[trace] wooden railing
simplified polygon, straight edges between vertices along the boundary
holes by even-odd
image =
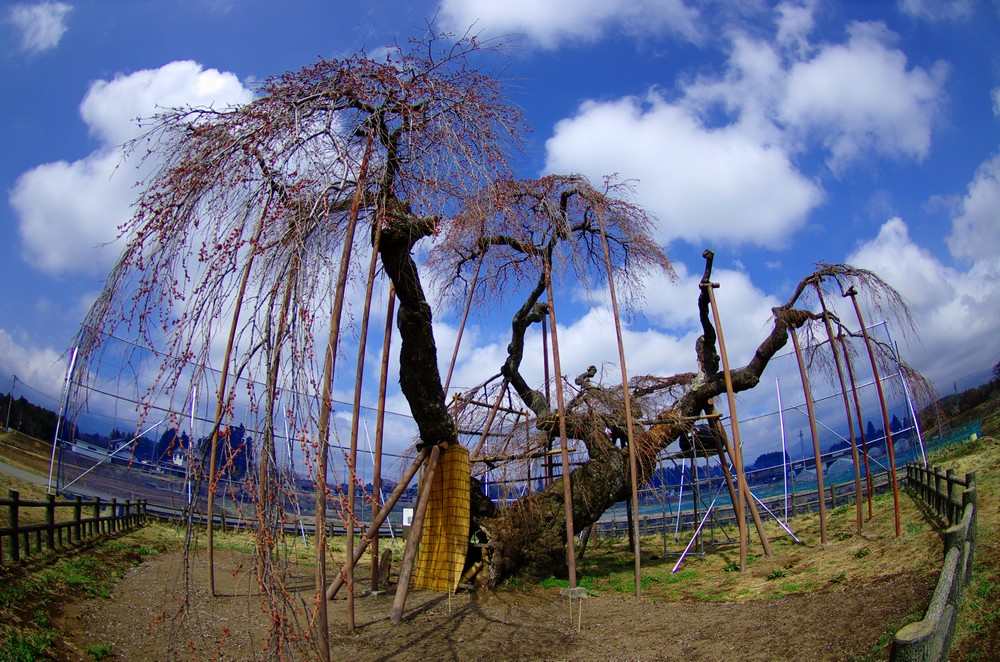
[[[56,550],[92,537],[124,531],[142,525],[146,518],[146,502],[125,500],[122,504],[115,499],[102,501],[98,496],[86,502],[79,496],[72,500],[57,501],[55,495],[49,495],[45,501],[22,500],[16,490],[9,490],[9,498],[0,499],[0,507],[7,507],[7,527],[0,529],[0,564],[17,563],[34,553],[40,553],[43,549]],[[21,514],[26,509],[44,509],[44,523],[32,524],[21,524]],[[69,517],[56,517],[57,508],[63,516],[68,509],[73,514]]]
[[[939,579],[924,618],[920,621],[906,625],[895,634],[890,659],[894,661],[926,661],[947,659],[964,588],[971,578],[977,533],[977,497],[975,472],[958,477],[953,470],[944,471],[911,463],[906,466],[906,483],[916,496],[926,502],[949,526],[945,532],[945,557]]]

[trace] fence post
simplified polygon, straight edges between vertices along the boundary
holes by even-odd
[[[8,510],[9,527],[11,531],[10,546],[10,553],[13,564],[19,562],[20,556],[19,519],[19,492],[12,489],[9,492],[9,496],[12,502]]]
[[[102,524],[100,517],[101,505],[101,499],[99,496],[94,499],[94,520],[91,524],[91,535],[100,535]]]
[[[831,510],[837,507],[836,489],[836,485],[831,480],[830,488],[830,492]]]
[[[82,539],[82,528],[81,524],[82,514],[82,497],[78,495],[75,497],[74,512],[74,529],[77,543],[79,544]]]
[[[49,550],[55,550],[55,545],[54,527],[55,521],[54,513],[55,511],[55,495],[51,493],[47,495],[46,512],[46,542]]]
[[[946,470],[947,494],[947,517],[949,524],[953,524],[957,522],[961,519],[961,514],[957,512],[959,504],[955,492],[957,486],[955,482],[955,470],[950,468]]]
[[[973,558],[976,546],[978,531],[978,501],[976,479],[976,472],[966,473],[966,488],[962,495],[963,509],[969,507],[973,507],[973,514],[968,533],[967,538],[970,544],[971,551],[967,560],[967,578],[971,578],[973,565]]]
[[[942,483],[943,481],[943,477],[939,469],[935,467],[934,472],[935,481],[934,496],[935,509],[938,516],[942,516],[942,503],[944,499],[944,492]]]

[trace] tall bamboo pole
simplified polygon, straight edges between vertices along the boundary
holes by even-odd
[[[397,589],[390,615],[390,622],[396,626],[401,622],[417,552],[423,532],[423,524],[427,507],[430,497],[433,479],[440,457],[444,444],[434,444],[427,460],[425,469],[421,480],[422,484],[420,488],[409,535],[400,568]]]
[[[635,587],[635,599],[641,599],[641,562],[639,528],[639,511],[636,454],[635,456],[634,432],[628,376],[621,324],[612,267],[602,214],[599,210],[596,215],[599,224],[607,273],[619,354],[628,442],[630,475],[632,527],[631,532],[633,540]]]
[[[868,520],[873,519],[873,506],[872,502],[873,492],[873,485],[869,462],[866,435],[864,428],[862,411],[853,369],[853,362],[847,347],[846,339],[842,333],[839,338],[844,357],[852,393],[853,400],[858,423],[858,429],[861,440],[866,480],[868,512]]]
[[[395,295],[395,289],[390,285],[387,307],[385,327],[382,351],[379,391],[377,409],[377,417],[374,458],[373,463],[373,485],[372,520],[374,524],[382,504],[381,499],[381,473],[382,447],[384,431],[385,407],[390,348],[394,315]],[[379,560],[379,535],[376,527],[371,543],[372,555],[372,591],[378,590]]]
[[[843,367],[837,345],[829,313],[826,306],[822,290],[818,282],[814,280],[813,284],[817,292],[826,329],[835,363],[844,401],[845,413],[849,428],[850,443],[854,468],[856,512],[856,533],[861,535],[863,523],[862,504],[862,491],[860,471],[860,462],[853,424],[851,409]]]
[[[373,520],[368,530],[356,546],[349,562],[356,565],[363,556],[371,540],[377,537],[378,531],[402,495],[408,487],[413,477],[429,455],[430,449],[426,447],[419,451],[418,455],[401,477],[396,487],[387,499]],[[326,592],[326,600],[332,600],[343,585],[346,578],[345,570],[341,570],[337,575]]]
[[[239,319],[252,266],[257,251],[258,241],[264,226],[263,217],[255,233],[243,272],[237,294],[221,370],[214,424],[210,444],[210,450],[207,504],[206,508],[208,513],[206,536],[209,591],[211,596],[215,596],[214,555],[214,506],[216,485],[218,436],[225,404],[230,361]]]
[[[823,476],[823,469],[819,439],[815,418],[814,406],[805,365],[796,329],[790,327],[789,332],[791,336],[796,356],[806,404],[814,450],[814,457],[817,474],[817,487],[819,498],[819,508],[821,539],[821,544],[827,544],[826,508],[825,501],[825,488]]]
[[[567,444],[567,430],[565,416],[565,409],[560,358],[557,333],[557,321],[552,284],[550,263],[546,262],[544,269],[545,286],[547,290],[551,328],[553,359],[553,366],[556,376],[556,393],[561,449],[562,474],[566,527],[568,580],[570,589],[577,589],[577,583],[571,481]]]
[[[861,310],[857,300],[857,291],[852,285],[843,296],[851,298],[869,357],[883,417],[886,442],[889,459],[894,503],[895,525],[895,534],[897,538],[901,535],[901,523],[898,484],[893,441],[891,436],[890,425],[883,389],[871,340],[867,330]]]
[[[362,314],[355,377],[352,424],[350,436],[348,496],[347,537],[347,550],[353,550],[356,518],[355,512],[357,450],[361,411],[361,399],[368,329],[382,224],[381,219],[377,219],[372,244],[372,251],[367,278],[365,298]],[[347,581],[349,589],[347,600],[348,631],[355,630],[355,617],[354,564],[349,562],[347,566]]]
[[[755,499],[751,493],[743,473],[744,478],[740,482],[740,495],[745,501],[745,509],[748,510],[756,528],[765,556],[772,557],[773,553]],[[712,416],[709,423],[717,442],[717,447],[721,440],[729,457],[734,457],[733,447],[725,432],[723,425],[718,417]],[[709,406],[706,410],[706,414],[714,414],[714,406],[710,401]],[[733,493],[732,485],[728,485],[731,497]],[[724,467],[724,473],[728,476],[728,469]],[[742,464],[742,455],[740,451],[740,460]]]
[[[549,358],[547,324],[547,318],[543,317],[541,322],[542,334],[543,362],[543,373],[544,387],[546,402],[551,403],[550,382]],[[548,453],[543,460],[545,468],[545,480],[544,484],[546,488],[554,481],[554,460]],[[546,442],[546,452],[551,451],[551,440]]]
[[[345,235],[334,298],[329,323],[329,335],[325,353],[321,407],[318,425],[318,438],[315,527],[315,565],[317,616],[314,626],[321,662],[330,660],[327,603],[322,597],[326,588],[326,552],[327,548],[326,513],[328,453],[330,416],[332,411],[332,383],[337,356],[344,297],[349,265],[368,161],[372,146],[373,136],[370,132],[363,157]]]
[[[507,391],[509,380],[508,378],[504,378],[499,392],[489,412],[479,439],[474,449],[471,454],[472,457],[477,457],[482,449],[487,438],[491,430],[493,422],[502,402],[502,400]]]
[[[733,388],[731,372],[725,344],[720,315],[714,294],[714,290],[719,284],[705,281],[700,284],[708,296],[714,319],[724,373],[733,437],[732,458],[736,467],[738,497],[736,507],[740,540],[740,558],[741,572],[745,571],[747,552],[747,532],[744,502],[751,500],[746,498],[747,485],[743,466],[741,445],[736,408],[735,394]]]
[[[470,309],[482,262],[481,259],[477,262],[469,292],[453,350],[443,390],[446,397],[447,395],[456,361]]]

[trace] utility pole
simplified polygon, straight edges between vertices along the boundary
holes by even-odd
[[[10,424],[9,426],[11,406],[13,398],[13,393],[16,383],[18,379],[16,375],[13,375],[13,379],[11,388],[9,393],[8,400],[8,406],[6,415],[5,428],[9,433],[10,430]]]

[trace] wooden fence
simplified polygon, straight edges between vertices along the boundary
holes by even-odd
[[[40,553],[43,549],[56,550],[95,536],[123,531],[140,526],[146,519],[146,502],[125,500],[122,504],[115,499],[101,501],[97,496],[93,500],[85,501],[79,496],[72,500],[57,501],[54,495],[49,495],[46,501],[22,500],[16,490],[9,490],[9,498],[0,499],[0,507],[7,507],[7,528],[0,528],[0,564],[17,563],[34,553]],[[44,523],[32,524],[21,524],[21,514],[26,509],[44,509]],[[57,508],[62,516],[68,511],[72,512],[70,517],[56,517]]]
[[[924,618],[919,622],[906,625],[897,632],[894,639],[890,659],[894,661],[918,661],[947,660],[963,590],[971,578],[977,533],[977,497],[975,472],[958,477],[953,470],[943,471],[912,463],[906,466],[906,483],[916,496],[926,502],[949,527],[945,532],[945,558],[939,579]]]

